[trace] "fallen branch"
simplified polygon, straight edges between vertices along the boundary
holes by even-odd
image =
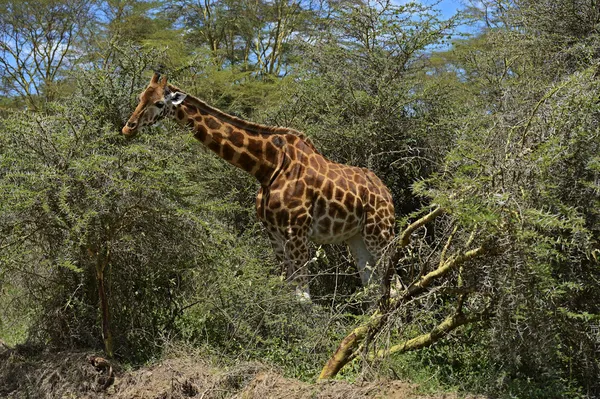
[[[483,254],[487,250],[482,246],[458,255],[452,256],[445,261],[441,266],[429,273],[423,276],[417,281],[408,287],[403,297],[409,298],[421,293],[436,279],[446,274],[451,270],[469,260]]]
[[[448,317],[428,333],[416,337],[405,341],[399,344],[389,347],[391,348],[379,350],[368,358],[373,361],[376,358],[382,358],[391,354],[398,353],[402,353],[420,349],[431,345],[444,337],[453,330],[459,327],[482,319],[482,315],[479,314],[471,316],[467,316],[461,312],[457,312]]]
[[[402,294],[389,300],[389,304],[385,313],[380,309],[375,312],[366,323],[356,328],[342,340],[336,351],[323,368],[319,376],[318,381],[335,377],[340,370],[359,353],[363,342],[378,333],[386,323],[390,314],[402,306],[410,299],[422,293],[436,280],[467,261],[484,254],[487,250],[482,246],[463,253],[449,257],[436,269],[421,277],[406,288]],[[407,245],[411,233],[417,228],[432,220],[444,212],[438,208],[412,224],[402,232],[400,246]],[[459,311],[455,319],[449,320],[446,324],[442,323],[441,330],[431,331],[429,338],[425,336],[414,338],[424,340],[423,342],[445,335],[444,330],[450,327],[449,331],[469,321],[469,319],[464,320]],[[414,341],[411,347],[422,341]]]
[[[360,326],[356,328],[348,335],[344,338],[332,356],[323,368],[318,378],[319,381],[335,377],[340,370],[350,361],[354,358],[360,345],[371,331],[379,329],[383,319],[384,319],[384,315],[378,311],[376,311],[365,325]]]

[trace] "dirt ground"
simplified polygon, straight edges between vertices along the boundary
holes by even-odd
[[[134,370],[125,370],[116,362],[104,363],[103,359],[90,352],[64,352],[45,354],[12,350],[0,350],[0,398],[138,398],[161,399],[184,398],[215,399],[296,399],[312,398],[333,399],[365,399],[369,398],[414,399],[453,399],[458,397],[454,394],[439,394],[434,396],[420,395],[416,392],[416,385],[398,381],[381,381],[353,384],[342,381],[335,381],[313,384],[283,377],[267,367],[257,363],[245,363],[228,370],[216,369],[203,360],[189,356],[182,356],[166,359],[154,365]]]

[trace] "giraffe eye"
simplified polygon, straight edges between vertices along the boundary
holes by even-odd
[[[161,108],[165,105],[163,101],[159,101],[154,104],[159,108]]]

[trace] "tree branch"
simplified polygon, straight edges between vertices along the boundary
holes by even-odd
[[[411,235],[415,230],[428,223],[434,219],[438,216],[444,213],[443,209],[438,207],[434,210],[428,214],[409,225],[400,235],[400,247],[405,247],[409,244]]]
[[[323,368],[317,380],[332,378],[351,360],[355,357],[363,342],[378,333],[388,320],[390,314],[404,305],[407,301],[423,292],[437,279],[443,276],[460,265],[487,252],[486,247],[480,247],[452,256],[436,269],[415,281],[399,296],[389,299],[389,311],[385,313],[378,309],[366,323],[354,329],[349,335],[344,338],[333,355]],[[408,236],[413,231],[443,212],[440,207],[409,226],[404,232]],[[457,327],[451,327],[462,320],[458,316],[458,320],[447,321],[452,329]],[[435,338],[435,333],[433,336],[424,340]],[[441,329],[437,335],[443,333]],[[410,345],[417,345],[416,341]],[[441,327],[446,328],[446,323]]]
[[[380,350],[370,356],[370,360],[374,360],[376,358],[382,358],[391,354],[400,353],[417,350],[431,345],[444,337],[453,330],[464,325],[481,320],[485,316],[482,314],[476,314],[468,316],[459,311],[449,316],[438,325],[433,328],[430,332],[405,341],[399,344],[391,346],[390,348]]]

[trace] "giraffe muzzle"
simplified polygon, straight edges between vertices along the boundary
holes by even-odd
[[[136,133],[137,128],[138,124],[137,122],[130,122],[128,121],[124,127],[122,129],[122,134],[127,135],[125,136],[130,136]]]

